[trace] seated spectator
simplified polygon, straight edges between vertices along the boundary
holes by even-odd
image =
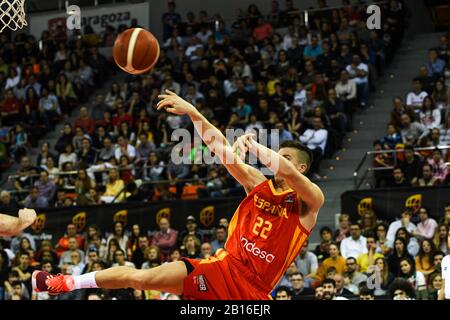
[[[55,91],[61,108],[62,113],[66,114],[70,116],[72,111],[72,107],[74,106],[78,99],[77,95],[71,81],[68,81],[67,77],[64,73],[60,73],[57,80],[56,87]]]
[[[419,115],[420,123],[426,127],[428,129],[438,128],[440,126],[441,122],[441,112],[436,106],[433,101],[431,97],[428,96],[424,98]]]
[[[54,182],[50,180],[49,179],[49,175],[47,171],[41,171],[40,173],[39,180],[34,183],[34,186],[38,188],[39,192],[39,196],[44,198],[46,199],[48,203],[52,203],[56,192],[56,186]]]
[[[436,248],[444,253],[446,253],[450,252],[450,247],[448,244],[447,239],[449,231],[449,224],[444,223],[440,223],[434,235],[434,241],[433,239]],[[450,214],[450,207],[448,211]],[[1,198],[1,193],[0,196]]]
[[[98,121],[102,119],[103,117],[103,113],[107,110],[108,106],[107,107],[105,96],[101,94],[96,95],[96,99],[93,103],[91,109],[90,107],[91,113],[91,117],[94,121]]]
[[[415,259],[415,264],[416,270],[422,273],[426,278],[435,271],[433,260],[433,255],[435,251],[435,247],[432,241],[427,239],[423,239],[420,243],[420,249]]]
[[[383,137],[380,141],[385,149],[388,150],[394,150],[398,144],[402,143],[402,138],[396,127],[392,124],[391,123],[387,125],[387,135]]]
[[[417,225],[417,229],[416,230],[412,232],[413,236],[414,236],[420,239],[420,238],[433,239],[434,236],[438,226],[437,222],[432,218],[429,215],[428,209],[422,207],[419,211],[419,215],[420,221]]]
[[[361,287],[359,291],[359,300],[375,300],[375,295],[374,290],[370,289],[365,285]]]
[[[299,140],[309,148],[313,153],[313,162],[310,169],[310,174],[312,174],[315,178],[320,179],[322,178],[318,172],[321,159],[324,154],[328,136],[328,131],[324,127],[322,121],[319,117],[314,117],[312,124],[313,128],[305,130],[305,132],[300,136]]]
[[[59,157],[58,164],[60,169],[63,169],[63,165],[68,162],[73,164],[74,166],[77,162],[77,156],[75,152],[74,151],[73,145],[70,143],[68,143],[65,147],[64,152],[59,155]]]
[[[149,157],[150,153],[156,149],[154,143],[148,140],[148,136],[146,133],[142,132],[139,135],[139,142],[136,147],[136,158],[135,162],[137,163],[141,163],[145,162],[148,157]]]
[[[147,158],[147,160],[143,168],[142,172],[142,178],[144,181],[153,180],[163,180],[164,176],[163,177],[164,167],[164,162],[160,160],[156,152],[150,152]]]
[[[395,239],[402,238],[404,238],[407,244],[407,251],[414,257],[416,256],[419,251],[420,247],[418,242],[416,238],[412,236],[413,235],[409,232],[408,232],[406,228],[402,227],[397,230],[395,237]]]
[[[35,186],[31,188],[29,195],[25,198],[24,202],[24,206],[27,208],[34,209],[48,208],[49,204],[47,198],[44,197],[39,195],[39,191],[38,187]]]
[[[332,231],[329,227],[325,226],[320,229],[320,234],[321,240],[320,244],[317,245],[315,250],[314,252],[316,255],[320,263],[324,260],[329,257],[329,246],[332,242],[333,238],[332,237]]]
[[[427,290],[427,294],[428,300],[438,300],[438,292],[442,289],[442,285],[443,279],[440,273],[432,273],[429,278]]]
[[[127,261],[126,258],[124,250],[120,249],[117,249],[114,253],[114,263],[112,264],[112,268],[113,267],[123,266],[131,268],[136,268],[133,262]]]
[[[14,211],[19,209],[19,205],[15,199],[11,198],[11,193],[6,190],[2,190],[0,193],[0,212],[4,212],[8,210]]]
[[[257,42],[261,42],[266,39],[271,37],[272,35],[273,30],[271,25],[267,22],[265,22],[263,17],[259,17],[257,20],[257,25],[254,29],[253,32],[253,36]]]
[[[421,294],[420,291],[426,291],[426,280],[423,273],[419,271],[417,271],[415,265],[414,261],[406,257],[401,259],[399,264],[400,272],[399,276],[404,279],[406,279],[409,283],[416,291],[417,294]],[[426,294],[426,292],[423,293]]]
[[[200,257],[200,248],[201,242],[199,238],[198,238],[194,235],[187,235],[184,239],[184,240],[180,248],[182,251],[182,255],[185,257],[193,259],[199,259]]]
[[[81,147],[77,155],[78,163],[77,167],[82,168],[86,168],[96,163],[97,156],[97,152],[92,148],[91,144],[91,140],[84,138],[82,141]]]
[[[192,235],[194,236],[201,241],[202,237],[200,233],[198,232],[198,228],[195,217],[191,215],[186,218],[186,225],[185,229],[178,233],[178,244],[182,245],[185,241],[185,239],[188,235]],[[200,246],[200,243],[197,245]]]
[[[386,238],[387,238],[387,245],[391,248],[393,248],[394,241],[398,230],[403,227],[404,229],[405,227],[408,232],[413,233],[417,229],[416,225],[413,223],[411,221],[412,212],[409,210],[404,210],[401,215],[401,219],[398,220],[391,223],[389,226]]]
[[[393,169],[392,174],[392,179],[388,185],[388,187],[392,188],[401,187],[407,187],[411,186],[411,183],[407,181],[404,175],[403,171],[401,167],[397,167]]]
[[[157,246],[153,245],[149,245],[145,250],[144,253],[144,261],[141,266],[141,269],[150,269],[158,266],[161,265],[161,254],[160,250]]]
[[[224,247],[225,243],[227,239],[227,229],[225,226],[221,225],[220,225],[215,228],[215,238],[211,243],[212,249],[212,253],[215,254],[217,250],[225,248]]]
[[[445,61],[439,58],[438,53],[436,49],[430,49],[428,53],[428,60],[426,64],[425,65],[428,71],[428,75],[434,78],[439,78],[443,73],[445,65]]]
[[[59,105],[57,97],[51,92],[49,92],[49,88],[43,87],[41,91],[39,103],[39,111],[45,125],[45,126],[53,131],[56,125],[58,117],[61,115],[61,111]]]
[[[401,121],[403,128],[400,132],[404,143],[412,146],[416,145],[420,145],[423,139],[429,134],[429,130],[422,124],[416,121],[413,122],[411,117],[406,113],[401,116]]]
[[[366,242],[366,238],[361,235],[361,225],[358,223],[350,223],[350,236],[342,240],[340,246],[340,250],[342,257],[346,258],[351,257],[358,257],[359,255],[367,252]]]
[[[340,141],[345,134],[347,125],[347,119],[344,113],[344,109],[343,102],[340,98],[338,98],[335,89],[328,89],[328,96],[324,103],[323,107],[325,110],[327,115],[330,120],[332,128],[338,132],[339,137]]]
[[[449,98],[448,89],[445,84],[445,83],[442,79],[438,79],[435,83],[435,87],[433,89],[431,96],[436,105],[439,110],[445,109],[449,103],[450,102]]]
[[[0,112],[2,120],[2,124],[6,126],[7,125],[13,125],[19,121],[20,117],[20,110],[21,106],[20,102],[14,94],[12,89],[10,89],[5,92],[5,98],[2,104],[0,104],[1,107]]]
[[[91,136],[86,133],[85,133],[83,128],[79,127],[75,127],[75,134],[72,140],[72,144],[74,148],[74,151],[77,153],[81,150],[84,138],[85,139],[89,139],[87,140],[92,141]]]
[[[324,52],[317,36],[312,36],[311,39],[311,43],[307,45],[304,49],[303,54],[305,60],[309,60],[316,61],[317,57],[321,55]]]
[[[73,236],[68,238],[68,248],[61,254],[59,262],[59,266],[60,268],[64,265],[68,264],[68,265],[72,264],[72,256],[71,256],[73,252],[77,252],[78,253],[80,257],[80,261],[84,261],[84,253],[78,246],[77,238]]]
[[[428,93],[422,89],[422,85],[421,81],[417,78],[413,79],[412,84],[413,90],[407,94],[406,102],[406,106],[411,108],[414,110],[416,110],[422,107],[424,99],[428,96]]]
[[[411,146],[405,146],[404,149],[404,160],[400,162],[400,167],[402,170],[404,174],[405,179],[409,184],[416,177],[417,177],[421,174],[422,166],[422,161],[420,156],[416,154],[415,155],[414,148]]]
[[[338,246],[333,243],[329,245],[329,257],[324,260],[320,266],[317,274],[317,278],[321,280],[325,279],[328,268],[333,267],[335,268],[337,273],[339,274],[343,274],[343,273],[346,269],[346,263],[345,258],[340,255]]]
[[[279,286],[275,291],[275,300],[292,300],[292,296],[290,288],[286,286]]]
[[[308,250],[308,246],[309,242],[306,240],[299,254],[295,260],[299,272],[301,272],[305,287],[311,287],[315,279],[319,265],[317,257],[314,253]]]
[[[91,179],[87,174],[86,170],[84,169],[79,169],[78,172],[77,177],[75,181],[75,192],[76,192],[78,196],[84,196],[89,193],[89,190],[94,189],[96,184],[95,180]]]
[[[392,99],[393,105],[393,109],[391,112],[391,118],[390,122],[397,128],[402,128],[403,124],[401,118],[403,114],[405,114],[409,115],[410,119],[415,119],[415,114],[414,109],[408,106],[404,105],[403,101],[401,97],[396,97]]]
[[[131,113],[125,111],[125,107],[123,101],[118,101],[117,104],[117,113],[112,119],[112,123],[117,130],[119,128],[121,123],[124,121],[128,123],[129,127],[131,127],[133,123],[133,118]]]
[[[77,248],[84,248],[85,240],[83,236],[77,234],[77,230],[75,225],[71,223],[70,222],[67,226],[66,230],[66,234],[58,240],[56,247],[55,247],[57,255],[59,258],[65,251],[69,250],[69,239],[71,238],[75,238],[77,243]]]
[[[95,120],[89,116],[88,109],[84,106],[80,108],[80,114],[79,118],[76,119],[74,123],[74,127],[81,127],[85,133],[90,134],[88,135],[93,135],[95,130]]]
[[[28,156],[23,156],[20,161],[20,167],[15,174],[19,177],[14,181],[14,188],[20,191],[26,188],[32,184],[31,182],[32,178],[33,175],[37,174],[38,170],[39,169],[33,166],[32,165],[30,160]]]
[[[336,283],[334,279],[326,279],[322,282],[321,287],[323,288],[323,292],[321,300],[348,300],[348,298],[340,296],[337,296],[337,292]],[[317,290],[316,290],[315,294],[316,298],[319,296]]]
[[[336,294],[343,297],[348,298],[352,298],[354,297],[354,293],[349,288],[353,288],[353,285],[347,282],[345,277],[346,273],[341,274],[337,273],[331,278],[335,281],[336,285]]]
[[[409,258],[412,262],[414,260],[413,256],[409,253],[408,253],[406,240],[403,238],[399,238],[395,240],[393,248],[393,252],[387,257],[387,259],[389,270],[395,277],[400,276],[400,260],[405,257]]]
[[[365,282],[367,281],[367,277],[360,268],[360,266],[355,257],[350,257],[346,259],[347,272],[346,270],[345,276],[349,282],[348,284],[346,281],[346,286],[350,287],[348,288],[353,288],[353,290],[349,289],[353,294],[358,294],[358,288],[360,284]],[[372,242],[375,243],[375,241]]]
[[[342,70],[340,74],[340,80],[336,83],[335,90],[338,98],[342,100],[343,104],[343,110],[347,118],[347,131],[351,131],[352,129],[353,118],[353,114],[355,110],[357,99],[356,101],[357,95],[357,89],[356,82],[352,79],[349,78],[349,74],[346,70]]]
[[[289,280],[292,285],[291,289],[292,297],[293,300],[310,300],[312,297],[314,293],[313,289],[310,288],[305,286],[304,277],[302,273],[300,272],[295,272],[291,274],[290,273]]]
[[[114,158],[115,158],[115,152],[116,150],[114,145],[110,137],[105,137],[105,139],[103,141],[102,147],[99,152],[98,157],[97,156],[98,161],[107,162],[109,159]]]
[[[119,178],[119,172],[115,167],[109,170],[108,178],[110,179],[106,185],[106,190],[101,198],[104,202],[108,203],[115,202],[121,202],[125,200],[126,196],[126,191],[124,190],[125,186],[124,181]]]
[[[120,160],[121,155],[126,155],[130,160],[134,160],[136,156],[136,151],[135,147],[128,143],[128,141],[127,137],[121,136],[119,136],[117,140],[117,146],[115,150],[115,156],[116,160]]]
[[[21,158],[27,154],[29,141],[28,140],[28,135],[24,129],[23,124],[17,123],[14,128],[10,129],[9,134],[9,141],[10,145],[9,148],[10,154],[14,155],[15,162],[19,162]]]
[[[407,279],[401,278],[395,278],[391,285],[389,289],[389,294],[393,301],[394,300],[415,300],[416,292],[414,288]]]
[[[422,165],[422,177],[418,176],[414,177],[410,183],[414,186],[432,186],[437,185],[439,184],[439,180],[434,176],[433,175],[432,166],[427,163]]]
[[[170,226],[169,220],[165,218],[160,218],[158,225],[160,230],[153,234],[152,241],[152,245],[156,246],[160,249],[162,254],[167,258],[170,252],[170,251],[174,249],[177,243],[178,231],[174,230]]]
[[[72,130],[72,125],[69,123],[65,123],[63,129],[62,134],[58,139],[58,140],[55,145],[55,149],[59,154],[64,152],[65,149],[67,144],[72,144],[73,138],[74,136]]]
[[[448,169],[447,165],[443,159],[442,158],[442,153],[440,149],[437,148],[433,150],[432,157],[428,159],[428,163],[431,167],[433,176],[438,182],[439,183],[444,183],[445,180],[448,174]]]
[[[238,119],[237,124],[238,124],[243,127],[249,122],[249,117],[252,112],[252,108],[246,102],[244,98],[238,98],[236,107],[233,107],[232,110],[234,112],[238,115]]]
[[[352,63],[347,66],[346,69],[351,79],[355,81],[357,88],[357,95],[361,108],[365,108],[368,104],[369,92],[369,70],[368,65],[362,62],[360,56],[356,54],[352,56]]]

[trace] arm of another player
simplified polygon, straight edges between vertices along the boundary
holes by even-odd
[[[194,106],[172,92],[166,89],[166,94],[159,95],[160,101],[157,106],[158,110],[164,108],[169,112],[180,115],[187,114],[191,119],[198,133],[209,149],[212,152],[219,158],[222,164],[226,167],[228,171],[245,189],[248,194],[254,187],[262,182],[266,179],[262,173],[256,169],[246,164],[234,153],[232,148],[222,133],[207,120]]]
[[[252,134],[248,134],[245,141],[248,150],[257,156],[260,161],[278,176],[284,179],[290,188],[296,191],[308,207],[309,211],[318,212],[324,202],[324,195],[318,186],[312,182],[305,176],[288,160],[274,151],[258,143],[253,139]]]
[[[0,214],[0,236],[12,236],[16,235],[29,226],[34,222],[36,218],[36,211],[32,209],[24,209],[20,209],[18,213],[19,217],[13,217],[8,215]]]

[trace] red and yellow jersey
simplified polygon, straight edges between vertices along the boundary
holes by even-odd
[[[294,190],[290,189],[283,192],[276,192],[271,179],[267,180],[257,186],[241,203],[229,224],[228,237],[225,247],[226,251],[254,273],[264,286],[270,290],[277,284],[297,255],[310,233],[300,223],[301,202]]]

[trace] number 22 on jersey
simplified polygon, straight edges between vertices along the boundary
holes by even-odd
[[[272,228],[272,223],[269,221],[265,220],[262,218],[258,216],[253,228],[253,233],[258,236],[262,237],[263,239],[267,239],[267,234]]]

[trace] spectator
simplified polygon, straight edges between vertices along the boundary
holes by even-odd
[[[323,291],[323,295],[321,300],[348,300],[347,298],[339,296],[336,296],[337,292],[335,280],[333,279],[325,279],[322,283]],[[317,291],[316,293],[316,298],[317,296]]]
[[[54,182],[50,180],[49,179],[49,175],[47,171],[41,171],[40,174],[39,180],[35,182],[34,186],[38,188],[39,192],[39,196],[45,198],[47,202],[48,203],[52,203],[53,200],[56,192],[56,186]]]
[[[220,225],[215,228],[215,241],[214,239],[211,243],[212,249],[212,253],[215,254],[218,249],[223,249],[226,241],[227,239],[227,229],[225,226],[221,225]]]
[[[102,147],[99,152],[98,157],[98,161],[106,162],[110,160],[111,158],[115,158],[115,147],[110,137],[105,137],[105,139],[103,141]]]
[[[166,12],[162,15],[163,29],[163,41],[165,41],[169,38],[173,31],[176,27],[179,22],[181,22],[181,16],[177,13],[175,12],[176,8],[176,6],[175,1],[169,1],[167,5],[168,5],[168,12]]]
[[[292,300],[310,300],[314,293],[313,289],[310,288],[305,286],[304,277],[302,273],[300,272],[294,272],[289,276],[289,280],[292,285],[292,291],[291,289],[292,296]]]
[[[309,60],[316,61],[317,57],[323,54],[323,50],[321,44],[319,44],[319,40],[318,40],[317,36],[312,36],[311,39],[311,43],[307,45],[304,49],[303,55],[305,60]]]
[[[423,104],[424,99],[428,96],[428,93],[422,90],[422,84],[420,80],[416,78],[412,81],[413,86],[413,90],[412,91],[408,93],[406,100],[406,106],[411,108],[415,110],[421,107]]]
[[[358,263],[360,269],[358,270],[363,273],[364,273],[368,272],[368,269],[375,265],[378,258],[384,258],[384,255],[376,252],[377,250],[377,245],[375,236],[369,234],[366,238],[367,252],[365,253],[360,254],[357,258],[357,265]],[[347,260],[347,268],[348,266],[348,258]],[[357,283],[353,284],[357,285]]]
[[[407,280],[403,278],[396,278],[389,289],[390,296],[391,296],[393,300],[414,300],[415,298],[415,291],[414,287],[412,287],[408,280]]]
[[[6,90],[4,102],[2,101],[0,112],[2,120],[2,124],[6,126],[7,125],[12,125],[18,122],[20,118],[20,110],[21,106],[20,102],[14,94],[12,89]]]
[[[347,66],[346,69],[351,79],[355,81],[357,88],[357,95],[361,108],[365,108],[368,104],[369,92],[369,78],[368,80],[369,70],[368,65],[362,62],[361,63],[360,55],[356,54],[352,56],[352,63]]]
[[[329,246],[332,242],[333,238],[332,235],[332,231],[329,227],[325,226],[320,229],[320,231],[321,241],[319,245],[317,245],[314,253],[315,253],[318,258],[319,262],[321,262],[327,258],[329,257]]]
[[[142,132],[139,136],[139,141],[140,141],[136,148],[136,163],[140,163],[143,162],[149,157],[150,153],[156,149],[154,143],[148,140],[148,136],[146,133]]]
[[[433,239],[433,238],[438,226],[437,222],[432,218],[430,218],[429,214],[428,209],[422,207],[419,211],[419,215],[420,221],[417,225],[417,229],[411,233],[415,236],[419,238]]]
[[[265,22],[263,17],[259,17],[257,20],[257,24],[256,28],[254,28],[253,32],[253,36],[257,42],[261,42],[266,39],[272,37],[273,29],[271,25],[269,23]]]
[[[387,258],[387,259],[389,270],[395,277],[400,276],[400,260],[406,257],[412,261],[414,260],[412,256],[408,253],[406,240],[403,238],[397,238],[394,243],[393,250],[393,251]]]
[[[142,264],[141,269],[148,269],[156,267],[160,265],[161,263],[161,253],[158,247],[151,245],[146,248],[144,252],[144,256],[145,260]]]
[[[389,123],[387,127],[387,135],[383,137],[380,141],[385,149],[388,150],[394,150],[398,144],[401,144],[403,140],[397,129],[394,124]]]
[[[324,127],[322,121],[319,117],[314,117],[312,123],[312,129],[308,129],[300,136],[299,140],[307,146],[313,153],[313,162],[310,169],[310,173],[317,179],[322,179],[318,172],[321,159],[323,157],[328,137],[328,131]]]
[[[419,114],[420,122],[423,125],[428,129],[438,128],[440,126],[441,122],[441,112],[436,106],[433,101],[431,97],[428,96],[423,99],[423,103]]]
[[[415,232],[417,228],[415,224],[411,222],[411,218],[412,212],[409,210],[405,210],[401,215],[401,219],[398,220],[393,222],[389,225],[387,236],[387,242],[389,247],[393,249],[393,245],[395,238],[395,236],[397,232],[401,227],[406,228],[407,232],[413,233]]]
[[[126,254],[125,250],[126,250],[129,239],[125,232],[123,223],[119,221],[115,221],[113,228],[114,226],[113,232],[107,239],[107,244],[110,248],[109,244],[113,239],[116,240],[119,247],[116,249],[122,249],[124,252],[126,258]]]
[[[401,121],[403,128],[400,132],[404,143],[407,145],[415,146],[413,145],[421,144],[423,138],[424,138],[429,134],[429,130],[422,124],[418,122],[412,120],[412,118],[407,114],[403,114],[401,117]]]
[[[31,188],[29,195],[25,198],[24,205],[26,208],[37,209],[44,208],[48,208],[49,204],[47,198],[44,197],[39,195],[39,188],[35,186]]]
[[[92,107],[90,108],[91,110],[91,117],[94,121],[98,121],[102,119],[103,118],[103,114],[107,109],[108,108],[106,103],[105,96],[101,94],[100,94],[96,96],[96,100],[93,103]]]
[[[340,74],[340,80],[336,83],[335,90],[338,98],[342,100],[343,104],[343,110],[347,118],[347,131],[351,131],[353,120],[353,114],[355,110],[357,94],[357,86],[355,80],[349,78],[349,74],[346,70],[342,70]]]
[[[134,263],[131,262],[126,260],[125,257],[125,251],[121,249],[117,249],[114,253],[114,262],[112,265],[112,267],[123,266],[131,268],[136,268],[134,264]]]
[[[84,130],[83,131],[92,136],[95,130],[95,121],[93,118],[89,117],[89,113],[87,107],[84,106],[80,108],[80,117],[75,120],[74,125],[76,127],[80,127]]]
[[[318,259],[316,255],[312,252],[308,250],[308,246],[309,242],[306,240],[299,254],[295,260],[298,269],[302,274],[305,287],[310,288],[316,276],[319,266]]]
[[[444,253],[446,253],[450,252],[450,249],[447,242],[447,237],[449,228],[448,224],[442,223],[440,223],[434,235],[434,243],[436,248]]]
[[[61,111],[59,107],[58,99],[53,93],[49,92],[48,88],[44,87],[41,90],[39,105],[39,111],[45,125],[45,126],[53,131],[57,122],[57,118],[61,115]]]
[[[72,144],[70,143],[68,143],[65,147],[64,152],[59,155],[58,165],[59,165],[60,170],[63,169],[63,165],[69,162],[73,164],[71,165],[75,165],[77,161],[77,156],[75,152],[74,153],[74,148]]]
[[[424,276],[422,272],[416,270],[415,263],[407,257],[400,259],[400,277],[405,278],[418,294],[420,294],[420,291],[426,291],[426,281]],[[426,301],[426,296],[425,299]]]
[[[19,209],[19,205],[16,200],[11,198],[11,193],[6,190],[4,190],[0,192],[0,212],[12,211],[16,211]]]
[[[418,176],[414,177],[411,183],[414,186],[432,186],[437,185],[439,184],[439,180],[434,176],[433,175],[432,166],[427,163],[422,165],[422,177]]]
[[[393,104],[393,108],[391,112],[391,118],[390,122],[398,129],[402,128],[403,126],[402,121],[401,119],[403,114],[407,114],[410,118],[411,119],[415,119],[415,114],[414,109],[408,106],[404,105],[403,101],[401,97],[396,97],[392,99]]]
[[[109,179],[106,185],[106,190],[100,199],[107,203],[124,201],[126,197],[125,186],[124,181],[119,178],[119,171],[115,168],[110,168],[108,176]]]
[[[174,249],[177,243],[178,231],[174,230],[175,229],[170,228],[169,220],[166,218],[161,218],[158,223],[159,231],[154,234],[152,240],[152,245],[156,246],[160,249],[162,254],[167,258],[170,252],[170,251]]]
[[[335,268],[337,273],[341,274],[345,271],[346,267],[346,263],[345,258],[340,255],[338,246],[333,243],[329,245],[329,258],[325,259],[320,266],[317,275],[317,277],[321,280],[325,279],[328,268],[333,267]]]
[[[388,186],[392,188],[401,187],[407,187],[411,186],[411,183],[406,180],[403,172],[401,167],[397,167],[393,169],[392,174],[392,178],[393,178],[388,185]]]
[[[415,154],[414,152],[414,148],[411,146],[405,146],[404,151],[404,160],[400,162],[400,167],[402,170],[404,174],[405,179],[407,183],[411,183],[412,180],[420,175],[422,167],[422,161],[419,155]]]
[[[195,236],[200,242],[202,238],[200,233],[199,232],[198,233],[196,220],[194,216],[191,215],[186,218],[186,228],[179,233],[178,236],[178,242],[181,246],[185,241],[185,238],[189,235]],[[197,245],[200,246],[200,243]]]
[[[279,286],[275,291],[275,300],[290,300],[292,299],[291,290],[286,286]]]
[[[427,239],[423,239],[420,243],[420,249],[418,254],[415,259],[415,265],[416,269],[420,272],[426,277],[435,271],[433,260],[433,255],[436,249],[432,241]]]
[[[97,156],[97,152],[92,148],[91,144],[91,140],[84,138],[82,141],[80,150],[78,151],[77,158],[79,162],[78,163],[77,167],[82,168],[86,168],[96,163]]]
[[[432,157],[428,159],[428,164],[431,166],[432,170],[433,176],[438,182],[439,183],[443,183],[446,179],[448,172],[448,168],[445,162],[442,158],[442,153],[440,149],[437,148],[433,150]]]
[[[428,75],[431,77],[435,78],[439,78],[443,73],[445,65],[445,61],[439,58],[436,49],[430,49],[428,53],[428,61],[425,65],[428,71]]]
[[[77,252],[79,255],[80,261],[84,261],[84,253],[80,248],[79,250],[77,239],[76,237],[69,237],[68,240],[68,249],[62,253],[59,261],[59,265],[60,269],[63,265],[71,265],[72,263],[72,253]]]
[[[136,150],[134,146],[130,144],[129,143],[127,137],[123,136],[119,136],[117,142],[117,146],[115,150],[115,157],[118,161],[122,155],[126,155],[131,160],[135,159],[136,155]]]
[[[358,257],[360,254],[367,253],[366,238],[361,235],[361,228],[360,224],[356,223],[352,223],[350,226],[350,236],[342,240],[340,246],[340,250],[343,258]]]
[[[367,286],[363,286],[359,291],[359,300],[375,300],[374,290],[369,289]]]

